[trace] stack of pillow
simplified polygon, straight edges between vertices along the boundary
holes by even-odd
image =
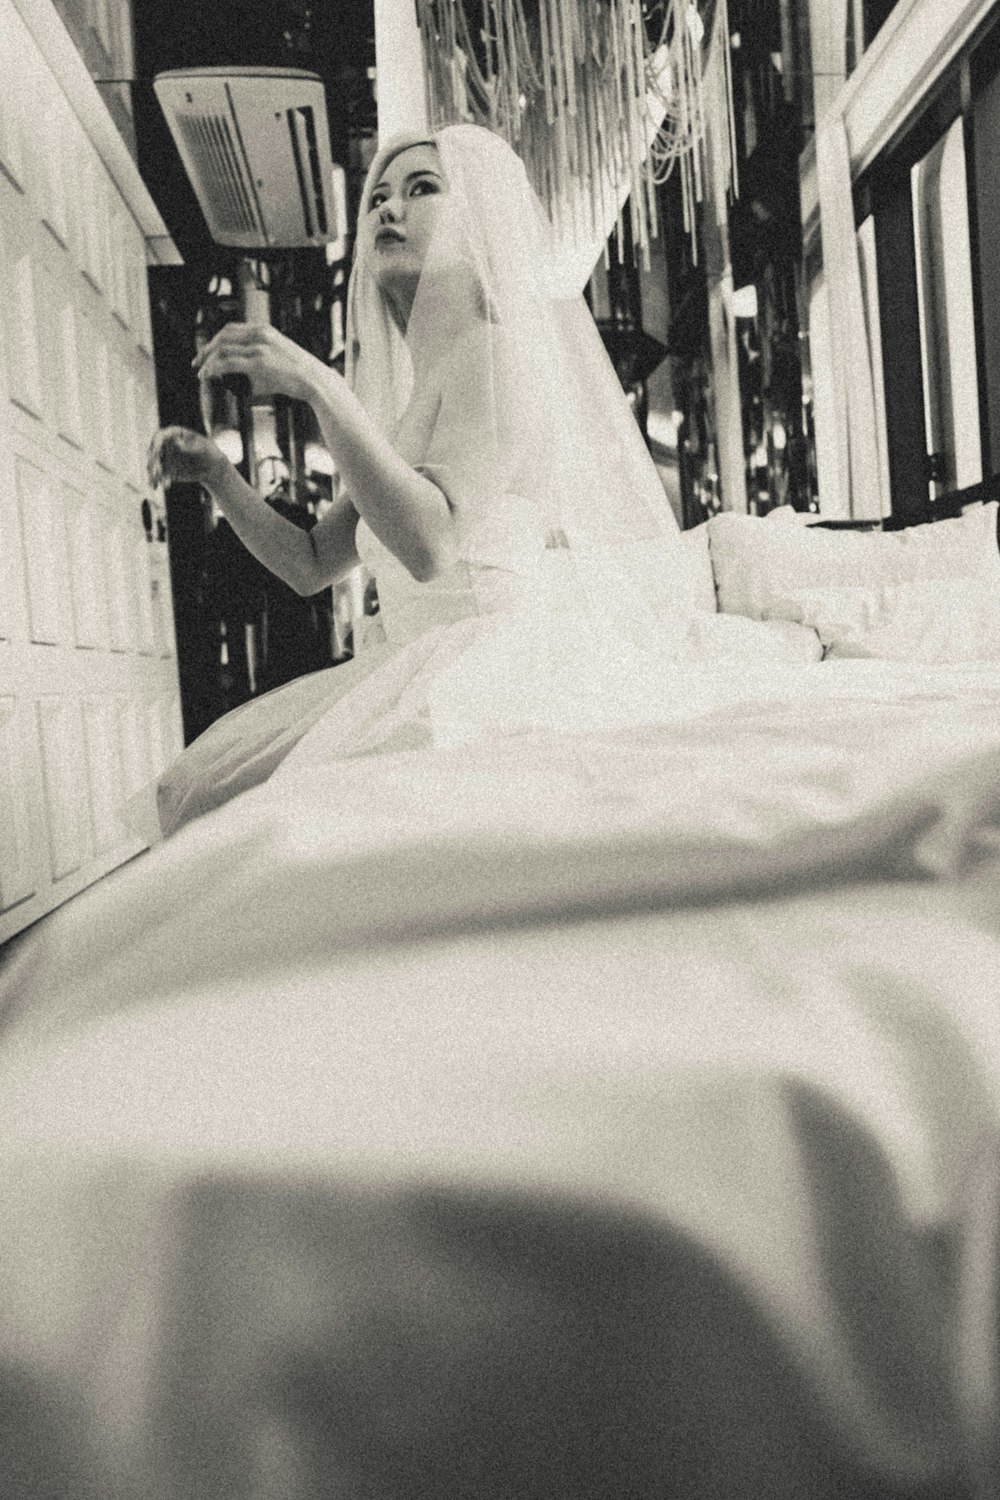
[[[687,611],[684,638],[676,652],[679,661],[713,664],[721,659],[745,663],[785,662],[798,663],[820,661],[823,649],[816,631],[792,620],[750,614],[745,611],[725,611],[718,600],[710,538],[714,520],[682,533],[683,549],[681,561],[682,585],[670,580],[683,611]],[[756,532],[749,526],[739,533],[744,544],[752,549]],[[755,518],[720,518],[747,521]]]
[[[827,530],[802,523],[808,519],[785,507],[762,518],[721,513],[689,535],[692,551],[708,545],[719,612],[757,621],[793,623],[814,633],[826,658],[862,657],[923,662],[1000,661],[1000,553],[997,543],[997,502],[974,507],[961,517],[893,532]]]

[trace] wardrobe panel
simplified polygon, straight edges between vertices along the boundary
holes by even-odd
[[[34,464],[18,458],[15,462],[17,499],[20,511],[22,556],[27,589],[30,639],[37,644],[53,645],[70,642],[70,634],[65,583],[69,571],[68,550],[64,502],[53,478]]]
[[[108,617],[108,591],[102,550],[105,536],[104,512],[79,490],[66,484],[63,491],[69,546],[69,568],[75,645],[80,648],[107,649],[109,644]]]
[[[91,822],[82,721],[79,702],[59,695],[42,695],[37,704],[47,826],[52,880],[58,881],[79,869],[89,855],[91,848],[90,832]]]
[[[169,254],[165,228],[96,86],[85,73],[52,0],[30,0],[22,18],[15,0],[0,0],[0,51],[6,78],[0,97],[0,272],[6,292],[0,315],[0,942],[138,851],[142,843],[123,821],[122,804],[178,744],[179,697],[165,544],[148,538],[142,517],[143,500],[160,513],[144,473],[145,447],[158,422],[146,269],[147,244]],[[125,46],[105,0],[90,0],[93,32]]]
[[[30,809],[25,799],[22,706],[15,697],[0,695],[0,911],[7,910],[33,895],[37,887],[37,857]]]
[[[85,744],[96,853],[102,853],[112,848],[121,840],[123,833],[121,810],[125,795],[121,740],[118,725],[116,700],[109,696],[95,696],[84,699],[83,708]]]

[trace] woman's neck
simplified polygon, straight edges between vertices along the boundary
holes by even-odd
[[[397,323],[405,337],[413,364],[415,375],[418,379],[439,363],[441,359],[470,328],[487,320],[487,310],[480,288],[463,284],[463,279],[449,276],[436,285],[424,278],[417,289],[394,288],[387,292],[395,313]]]

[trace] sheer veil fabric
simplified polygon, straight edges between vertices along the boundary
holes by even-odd
[[[638,573],[629,580],[632,609],[644,601],[658,613],[679,601],[639,585],[643,548],[652,563],[675,554],[679,532],[663,488],[584,299],[567,284],[559,242],[515,152],[500,137],[479,126],[456,124],[429,136],[397,136],[378,153],[369,171],[362,200],[362,213],[389,160],[411,145],[434,142],[447,183],[405,333],[379,290],[371,236],[360,233],[348,307],[348,381],[385,434],[395,434],[415,392],[415,373],[427,352],[443,354],[461,380],[462,396],[434,436],[432,463],[424,466],[452,501],[470,549],[490,544],[479,532],[505,522],[505,511],[517,511],[525,531],[520,546],[567,551],[574,563],[600,556],[603,565],[632,561]],[[614,589],[613,577],[602,591],[602,611]],[[594,603],[581,592],[575,603]]]
[[[505,141],[482,127],[456,124],[429,136],[397,136],[380,149],[369,170],[362,198],[362,216],[389,162],[412,145],[434,143],[447,182],[405,330],[380,289],[372,235],[359,231],[348,302],[348,380],[372,418],[390,439],[403,432],[428,371],[444,369],[440,416],[416,466],[442,489],[454,510],[462,562],[471,569],[481,603],[499,575],[520,585],[501,590],[500,615],[436,677],[427,699],[437,741],[536,727],[570,728],[607,722],[611,675],[620,700],[622,680],[636,659],[676,636],[690,613],[689,573],[671,507],[585,301],[572,284],[560,244],[519,159]]]

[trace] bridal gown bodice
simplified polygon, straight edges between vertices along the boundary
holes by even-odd
[[[535,516],[530,502],[515,496],[504,496],[501,513],[470,525],[457,518],[460,557],[453,566],[426,582],[417,582],[403,564],[377,539],[363,519],[357,525],[356,546],[360,559],[376,581],[380,617],[385,640],[392,646],[403,646],[435,626],[446,625],[468,618],[516,612],[532,602],[537,590],[540,565],[539,544],[531,542]]]
[[[486,504],[455,511],[458,561],[430,581],[418,582],[361,520],[357,528],[358,556],[375,577],[380,604],[377,630],[358,639],[353,660],[298,679],[231,712],[205,732],[161,777],[154,794],[159,826],[165,834],[269,778],[310,776],[312,768],[345,758],[457,744],[539,730],[584,731],[644,722],[650,685],[646,653],[622,651],[622,636],[610,624],[605,593],[607,560],[593,563],[591,602],[570,607],[589,582],[585,562],[541,537],[536,504],[505,492]]]
[[[468,433],[463,444],[441,436],[441,397],[439,383],[429,380],[415,391],[390,440],[395,453],[445,495],[452,515],[457,562],[430,581],[419,582],[361,519],[356,530],[356,551],[367,570],[375,577],[383,637],[390,646],[403,647],[431,629],[474,618],[520,612],[537,598],[539,570],[544,566],[542,531],[531,444],[499,445],[492,457],[469,460],[477,445]],[[469,432],[475,429],[475,414],[468,413]]]

